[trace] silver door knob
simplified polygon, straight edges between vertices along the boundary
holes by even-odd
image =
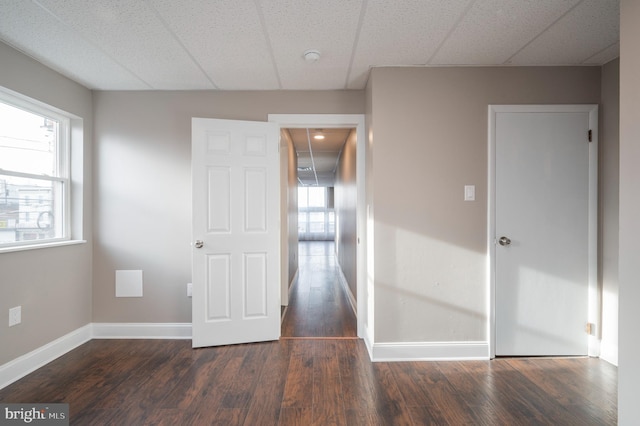
[[[194,247],[199,249],[203,247],[204,246],[204,242],[201,240],[196,240],[194,244]]]
[[[511,244],[511,240],[507,237],[503,236],[498,241],[498,243],[502,246],[507,246]]]

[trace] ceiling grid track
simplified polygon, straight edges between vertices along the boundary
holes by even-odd
[[[161,23],[180,47],[183,49],[187,56],[191,59],[198,69],[202,72],[204,76],[211,84],[215,90],[219,90],[220,88],[209,75],[202,66],[195,58],[188,48],[184,44],[182,41],[172,29],[166,21],[160,14],[149,2],[145,0],[147,7],[152,10],[156,17]]]
[[[433,60],[453,33],[458,27],[459,25],[466,16],[473,6],[477,0],[471,0],[464,10],[439,44],[425,63],[427,65],[431,64]]]
[[[609,45],[598,51],[584,60],[585,61],[582,61],[583,64],[587,64],[592,58],[596,57],[602,53],[615,46],[619,44],[621,42],[617,41]]]
[[[503,64],[507,65],[510,64],[514,57],[516,56],[526,48],[529,46],[544,34],[566,16],[584,2],[584,0],[580,0],[580,1],[566,11],[560,16],[540,32],[528,42],[519,49],[504,61]]]
[[[355,37],[350,58],[347,70],[346,78],[344,88],[345,90],[349,89],[349,83],[357,50],[359,43],[361,31],[363,23],[367,8],[368,0],[363,0],[356,30]]]
[[[278,88],[282,91],[283,87],[274,52],[272,45],[271,39],[268,32],[263,12],[258,0],[254,0],[254,2],[257,12],[262,29],[269,54],[269,55],[278,84]]]
[[[126,71],[133,77],[145,85],[149,89],[155,89],[152,85],[143,79],[136,73],[123,64],[103,49],[97,44],[91,41],[85,37],[78,31],[64,21],[58,16],[45,6],[38,0],[32,0],[34,4],[35,4],[48,14],[54,18],[58,22],[72,32],[76,34],[83,40],[90,45],[95,47],[99,51],[110,59],[121,68]]]

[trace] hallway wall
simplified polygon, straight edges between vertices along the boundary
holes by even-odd
[[[336,231],[336,250],[339,263],[353,296],[357,298],[357,196],[356,173],[356,131],[352,129],[340,155],[336,173],[335,196]]]
[[[281,129],[280,149],[281,183],[281,225],[282,257],[281,278],[282,282],[281,286],[282,296],[281,304],[285,306],[288,304],[288,294],[289,288],[298,270],[298,206],[297,153],[290,135],[287,129]]]

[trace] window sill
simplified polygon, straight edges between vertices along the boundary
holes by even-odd
[[[67,240],[63,241],[58,241],[46,243],[38,244],[34,244],[19,246],[15,246],[0,248],[0,254],[4,253],[22,251],[33,250],[47,248],[66,246],[73,245],[84,244],[88,241],[84,240]]]

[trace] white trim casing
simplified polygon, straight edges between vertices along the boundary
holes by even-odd
[[[365,114],[268,114],[268,121],[278,123],[281,128],[356,128],[356,174],[357,196],[357,281],[356,285],[358,298],[356,302],[357,306],[357,337],[365,338],[366,329],[365,318],[373,318],[373,308],[368,306],[365,297],[359,296],[367,294],[365,287],[367,286],[367,263],[374,260],[367,255],[368,241],[367,215],[365,182],[366,178],[366,156]]]
[[[447,361],[470,360],[488,360],[489,343],[480,341],[478,342],[470,341],[468,342],[418,342],[374,343],[372,353],[372,361],[377,362],[420,361]]]

